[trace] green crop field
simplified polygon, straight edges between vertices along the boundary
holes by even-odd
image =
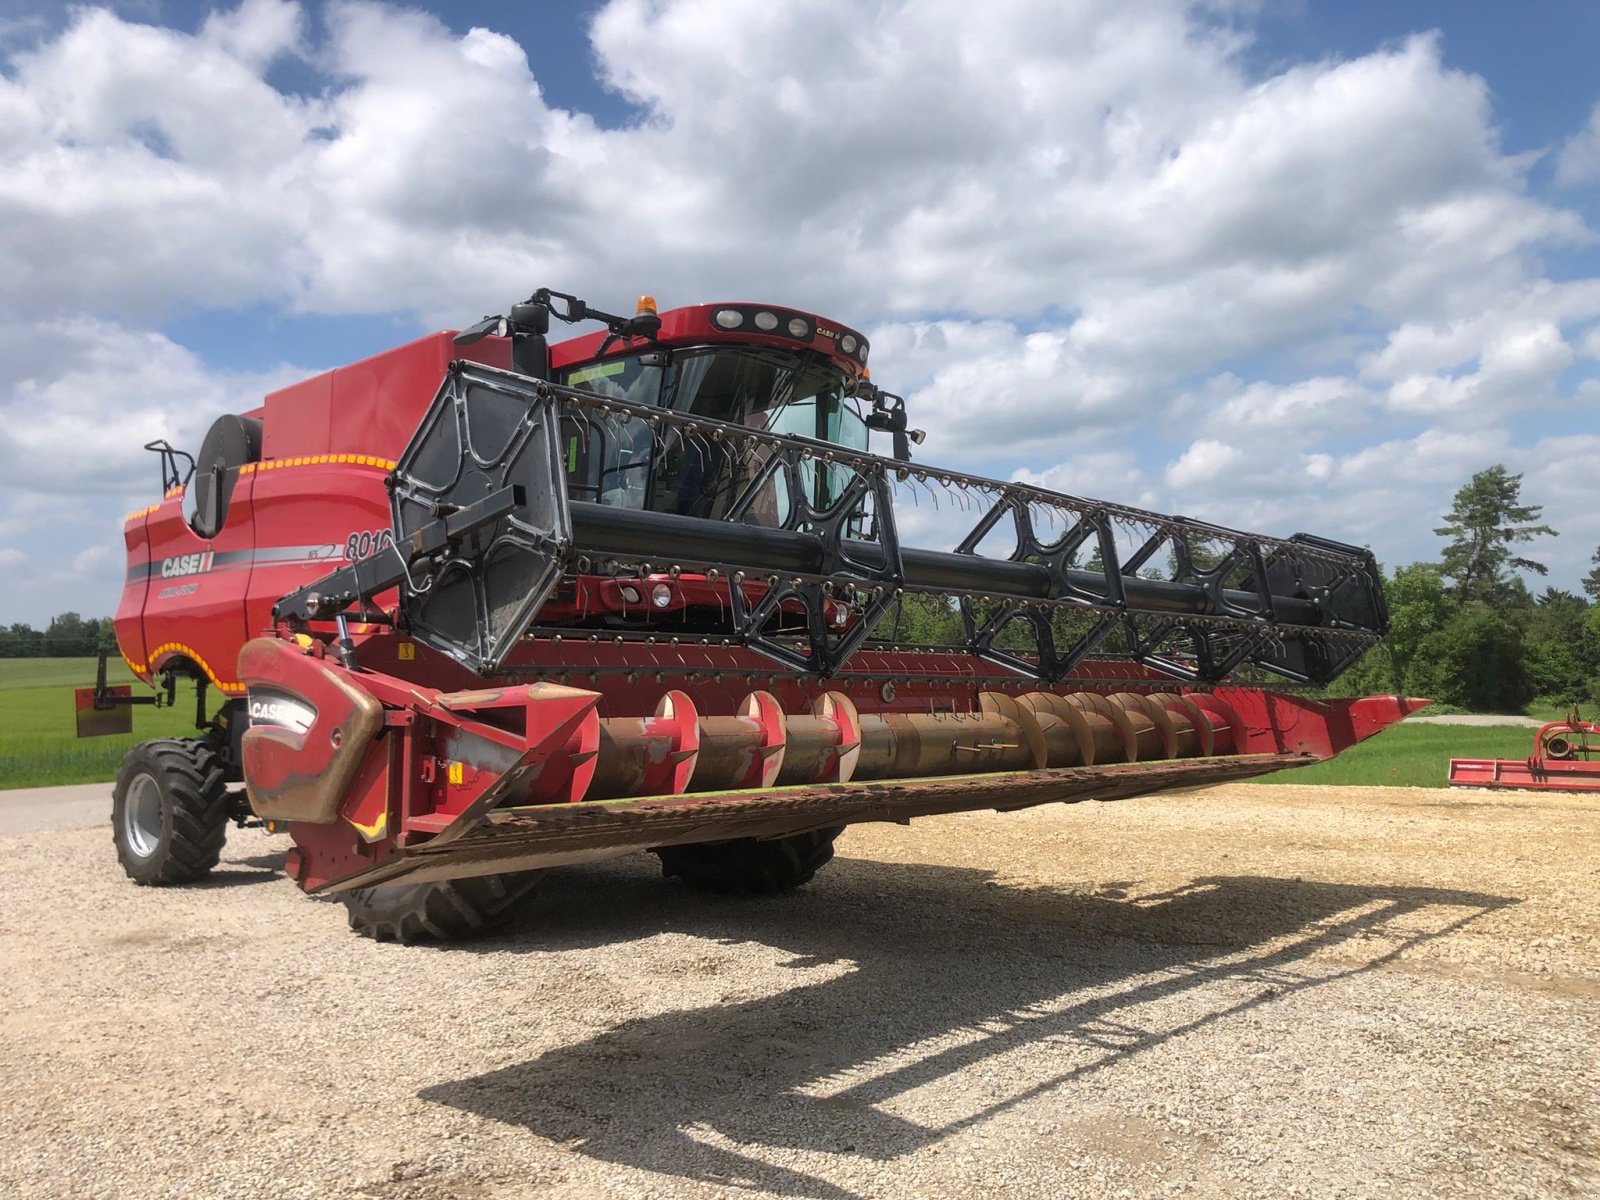
[[[73,688],[94,684],[96,660],[92,658],[35,658],[31,659],[0,659],[0,788],[51,786],[113,779],[126,751],[140,741],[159,737],[187,735],[193,731],[194,708],[192,687],[180,686],[175,709],[134,708],[132,735],[79,740],[75,735]],[[135,694],[152,694],[134,680],[120,660],[113,660],[108,666],[108,683],[134,683]]]
[[[1348,750],[1331,761],[1264,777],[1256,782],[1267,784],[1311,784],[1412,787],[1446,787],[1450,758],[1526,758],[1531,751],[1534,728],[1514,726],[1466,726],[1401,723]]]

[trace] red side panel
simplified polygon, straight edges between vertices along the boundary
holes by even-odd
[[[1220,721],[1229,730],[1225,742],[1218,747],[1219,753],[1305,753],[1326,759],[1377,733],[1432,703],[1428,699],[1390,696],[1320,699],[1244,686],[1223,686],[1211,691],[1195,691],[1189,698]],[[1142,689],[1163,682],[1162,677],[1128,661],[1086,661],[1061,686],[1112,691],[1124,679]],[[1179,685],[1169,682],[1163,690],[1183,691]]]
[[[334,373],[328,372],[268,395],[263,406],[263,458],[269,460],[324,454],[328,452]]]
[[[1219,688],[1216,692],[1196,697],[1202,706],[1227,711],[1234,734],[1234,752],[1243,754],[1288,752],[1308,754],[1327,759],[1432,703],[1424,699],[1385,696],[1354,699],[1319,700],[1289,694],[1242,688]]]
[[[124,587],[114,619],[114,627],[120,651],[132,671],[148,680],[147,647],[144,634],[143,615],[150,578],[150,556],[146,523],[153,509],[145,509],[127,517],[124,532],[127,564]]]
[[[511,344],[508,339],[490,336],[467,346],[459,346],[449,343],[450,351],[446,361],[457,359],[475,362],[489,366],[508,370],[512,369],[511,354]],[[435,336],[447,339],[453,338],[453,334],[446,332]]]
[[[373,554],[391,529],[388,499],[383,483],[389,469],[388,462],[367,456],[333,455],[335,461],[264,463],[256,470],[252,509],[256,550],[248,583],[247,636],[258,635],[271,627],[271,607],[282,597],[344,565],[348,561]],[[393,604],[393,594],[376,598],[379,605]]]
[[[436,393],[453,355],[449,336],[442,332],[334,371],[331,407],[331,448],[337,451],[356,450],[395,461],[415,432],[428,405]]]
[[[468,357],[495,366],[509,365],[509,342],[493,337],[469,347],[455,347],[449,333],[436,333],[269,395],[264,406],[263,460],[254,471],[253,519],[255,552],[248,590],[246,637],[268,629],[274,602],[349,561],[376,553],[391,528],[384,479],[412,437],[453,360]],[[394,597],[379,597],[379,605],[391,604]]]
[[[195,534],[184,517],[182,493],[164,502],[147,520],[149,551],[143,629],[148,665],[152,671],[169,658],[180,657],[194,661],[223,692],[242,693],[234,668],[238,647],[246,637],[245,599],[253,558],[252,526],[249,517],[254,474],[244,471],[233,489],[226,523],[215,539],[204,539]]]
[[[1450,762],[1448,784],[1455,787],[1572,792],[1600,792],[1600,762],[1581,759],[1562,760],[1531,758],[1527,760],[1454,759]]]
[[[360,768],[372,739],[383,726],[383,706],[348,673],[328,668],[294,644],[273,639],[253,639],[239,653],[238,673],[248,686],[250,725],[242,737],[241,754],[251,806],[258,815],[269,819],[327,824],[336,819],[338,806]]]
[[[464,358],[498,367],[510,367],[509,341],[490,337],[468,347],[456,347],[449,332],[439,332],[268,395],[264,407],[263,458],[273,461],[335,453],[357,453],[395,460],[415,432],[451,361]]]

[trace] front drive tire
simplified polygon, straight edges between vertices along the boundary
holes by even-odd
[[[720,842],[661,847],[651,851],[659,857],[664,876],[679,878],[687,887],[724,894],[772,895],[790,891],[808,882],[833,857],[835,840],[843,827],[834,827],[765,841],[749,838]]]
[[[196,739],[169,739],[141,743],[126,755],[113,790],[112,833],[119,860],[126,874],[140,885],[164,886],[191,882],[205,877],[218,863],[225,839],[229,808],[223,769],[219,756],[205,743]]]
[[[405,884],[353,890],[342,894],[352,931],[380,941],[407,943],[425,940],[452,941],[478,936],[505,924],[535,887],[538,871],[480,876],[417,884]]]

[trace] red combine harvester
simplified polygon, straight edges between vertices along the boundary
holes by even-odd
[[[1526,760],[1455,759],[1450,762],[1449,785],[1454,787],[1577,792],[1600,792],[1600,745],[1588,739],[1600,735],[1600,725],[1584,720],[1575,709],[1565,720],[1543,724],[1534,735],[1532,752]]]
[[[848,823],[1143,794],[1235,780],[1326,758],[1397,720],[1415,704],[1389,697],[1319,702],[1291,690],[1330,682],[1386,632],[1386,609],[1371,553],[1304,534],[1278,539],[913,463],[904,402],[869,382],[865,337],[821,317],[769,305],[730,302],[615,317],[566,294],[544,291],[460,334],[439,333],[269,395],[259,409],[218,419],[194,459],[161,442],[165,500],[127,518],[128,575],[115,626],[129,668],[172,700],[179,676],[197,683],[197,738],[148,742],[129,753],[114,790],[113,832],[126,873],[147,885],[192,881],[216,864],[229,820],[288,831],[287,872],[309,893],[342,893],[357,931],[400,939],[473,933],[509,913],[537,869],[650,850],[685,884],[722,891],[779,892],[809,880]],[[897,530],[910,501],[958,529],[945,550],[904,545]],[[156,700],[105,687],[103,671],[86,723]],[[551,346],[550,317],[604,328]],[[869,430],[889,435],[892,457],[867,452]]]

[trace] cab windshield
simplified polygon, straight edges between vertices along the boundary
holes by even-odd
[[[570,370],[562,383],[636,403],[666,405],[683,412],[759,430],[820,440],[861,450],[867,449],[867,429],[846,394],[846,374],[823,356],[750,348],[712,348],[677,352],[666,369],[649,356],[615,359]],[[750,461],[738,463],[722,444],[667,428],[657,439],[643,422],[583,422],[570,419],[566,432],[569,489],[575,499],[716,519],[725,516],[756,472]],[[828,508],[849,479],[848,469],[803,463],[801,482],[813,507]],[[764,525],[782,525],[790,509],[787,485],[780,479],[749,507],[745,520]]]
[[[678,410],[758,429],[831,441],[838,432],[838,416],[844,400],[845,376],[839,368],[817,355],[802,356],[759,349],[714,349],[684,353],[675,359],[671,405]]]

